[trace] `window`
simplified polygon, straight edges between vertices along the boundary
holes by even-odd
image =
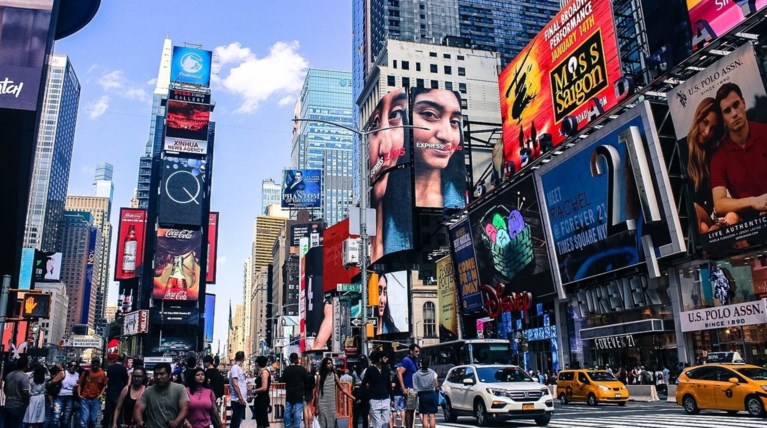
[[[423,337],[428,338],[433,337],[437,337],[436,332],[436,313],[435,306],[433,302],[425,302],[423,308],[423,313],[424,317],[423,322],[424,328]]]
[[[430,72],[433,73],[438,73],[438,65],[436,64],[430,64]]]
[[[465,76],[466,74],[465,67],[458,67],[458,75],[461,76]]]
[[[424,79],[422,79],[418,78],[417,81],[416,86],[419,88],[423,88],[424,86]]]
[[[421,71],[421,64],[417,62],[416,65],[416,71]]]
[[[403,70],[409,70],[409,61],[405,61],[403,60],[401,65]]]
[[[467,99],[463,98],[461,100],[461,107],[464,109],[468,108],[468,103]]]
[[[437,53],[435,52],[430,52],[429,55],[431,57],[437,57]]]
[[[433,89],[439,89],[439,84],[437,80],[431,80],[430,83],[430,88]]]
[[[406,77],[403,77],[402,80],[402,86],[405,87],[410,87],[410,79]]]
[[[387,77],[387,85],[391,87],[395,86],[396,84],[395,76],[390,75],[388,76]]]
[[[445,82],[445,89],[448,90],[453,90],[453,83],[451,82]]]
[[[393,60],[393,68],[396,69],[397,67],[397,60]]]
[[[452,67],[447,65],[445,65],[444,68],[444,73],[447,75],[451,75],[452,73]]]
[[[462,55],[458,55],[457,58],[457,60],[463,60],[466,58]]]
[[[459,92],[464,93],[464,95],[467,91],[467,87],[465,83],[459,83]]]

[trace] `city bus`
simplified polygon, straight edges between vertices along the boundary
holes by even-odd
[[[430,368],[436,372],[441,382],[450,369],[456,365],[469,364],[513,364],[513,355],[510,343],[507,339],[464,339],[440,343],[435,345],[426,345],[420,347],[421,352],[420,359],[428,359]],[[395,360],[398,364],[409,352],[408,348],[395,352]]]

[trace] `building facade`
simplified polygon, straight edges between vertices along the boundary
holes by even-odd
[[[35,283],[35,290],[51,294],[50,316],[48,319],[40,320],[41,339],[38,343],[41,347],[45,347],[49,344],[56,345],[58,341],[64,338],[66,334],[66,324],[59,321],[66,319],[69,302],[66,283],[61,282],[49,282],[45,283]]]
[[[273,246],[282,229],[283,230],[288,218],[264,216],[258,216],[254,221],[254,227],[252,263],[252,270],[257,271],[273,262]]]
[[[281,184],[270,178],[262,180],[262,190],[261,211],[263,215],[269,215],[268,210],[270,205],[281,205]]]
[[[351,132],[327,123],[305,121],[297,123],[294,132],[291,155],[291,163],[294,168],[303,169],[322,169],[322,206],[320,216],[329,224],[334,224],[344,218],[351,203],[352,180],[352,161],[354,136]],[[352,107],[351,72],[309,69],[295,107],[296,118],[307,120],[318,119],[354,128],[355,124]]]
[[[110,212],[111,210],[111,201],[113,200],[114,186],[112,181],[113,175],[113,165],[106,162],[99,162],[96,167],[96,171],[93,184],[92,196],[96,196],[109,198],[110,202]]]
[[[68,185],[81,87],[73,66],[66,55],[51,55],[41,116],[30,188],[27,216],[24,239],[24,247],[48,251],[56,251],[60,248],[57,242],[59,225],[63,216]]]

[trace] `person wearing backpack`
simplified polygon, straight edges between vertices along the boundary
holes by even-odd
[[[207,354],[203,359],[203,363],[205,367],[206,384],[213,392],[216,398],[217,403],[220,403],[220,398],[224,395],[225,383],[225,379],[214,363],[214,358]]]

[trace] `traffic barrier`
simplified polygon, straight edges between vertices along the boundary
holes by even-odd
[[[353,413],[353,407],[354,401],[350,399],[345,394],[337,394],[336,401],[337,428],[351,428],[352,426],[351,421]],[[340,382],[340,387],[350,395],[352,390],[352,384],[347,382]]]
[[[222,426],[229,426],[231,422],[232,415],[231,400],[229,385],[225,383],[224,390],[224,394],[222,398],[220,410],[220,414],[222,421]]]
[[[668,402],[672,402],[676,403],[676,395],[677,385],[669,385],[667,386],[668,394],[666,401]]]
[[[270,423],[277,423],[281,424],[284,420],[286,399],[285,383],[279,382],[272,382],[269,393],[270,400],[269,413]]]
[[[629,401],[633,401],[650,402],[655,401],[659,401],[659,399],[655,385],[625,385],[629,391],[630,395]]]

